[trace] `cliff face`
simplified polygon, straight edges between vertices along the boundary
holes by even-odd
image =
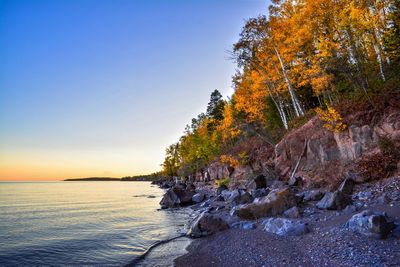
[[[320,181],[330,183],[340,180],[346,171],[350,171],[353,167],[353,163],[365,155],[379,152],[378,142],[380,138],[386,137],[396,142],[400,142],[400,112],[395,112],[384,118],[375,125],[351,125],[343,131],[339,133],[334,133],[322,127],[322,123],[315,117],[298,129],[288,135],[280,142],[275,146],[275,169],[279,177],[288,178],[295,166],[300,156],[304,152],[298,168],[297,175],[301,176],[311,183]],[[306,142],[306,148],[305,153],[303,150]]]
[[[338,183],[348,171],[352,171],[354,167],[354,163],[365,155],[379,153],[379,149],[378,142],[380,138],[385,137],[390,139],[396,143],[400,143],[400,111],[392,111],[388,116],[384,116],[377,122],[373,124],[357,125],[350,125],[343,131],[339,133],[334,133],[324,128],[322,123],[316,116],[299,128],[286,135],[275,147],[274,152],[264,153],[269,149],[267,147],[258,149],[265,150],[248,165],[235,168],[230,167],[218,162],[214,162],[205,170],[190,177],[192,181],[203,182],[229,177],[231,181],[232,186],[245,183],[248,179],[259,173],[261,173],[279,176],[283,180],[287,180],[292,173],[300,157],[301,158],[295,175],[303,177],[308,185],[329,184],[333,185]]]

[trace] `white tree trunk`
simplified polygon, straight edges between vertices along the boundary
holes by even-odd
[[[293,107],[295,111],[297,117],[303,116],[304,115],[304,111],[293,89],[290,81],[288,76],[284,65],[279,53],[276,47],[274,45],[273,47],[280,63],[282,70],[283,75],[286,82],[288,86],[288,90],[291,97],[292,103],[293,103]]]
[[[269,94],[277,109],[280,115],[280,117],[284,126],[284,127],[287,131],[288,127],[288,124],[285,112],[284,111],[281,101],[277,100],[279,101],[279,105],[277,102],[271,92],[270,88],[267,86],[266,85]]]
[[[383,81],[387,81],[386,80],[384,72],[382,59],[380,51],[378,46],[374,41],[374,49],[377,57],[378,65],[379,63],[381,77]]]

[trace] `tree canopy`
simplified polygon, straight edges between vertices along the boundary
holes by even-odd
[[[369,100],[369,95],[382,89],[387,83],[399,82],[400,70],[400,27],[399,0],[273,0],[269,10],[269,17],[263,15],[248,19],[245,23],[237,41],[233,46],[231,55],[237,66],[237,70],[232,79],[234,93],[227,102],[217,89],[212,92],[205,112],[194,118],[179,141],[168,148],[163,166],[164,173],[168,175],[187,175],[203,169],[212,161],[230,158],[240,159],[238,155],[230,152],[237,143],[255,135],[272,144],[280,138],[285,131],[289,130],[293,121],[317,110],[321,114],[333,114],[336,119],[341,116],[331,107],[345,99],[360,97]]]

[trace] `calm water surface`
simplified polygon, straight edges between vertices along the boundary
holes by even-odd
[[[146,250],[148,246],[159,240],[170,238],[180,234],[189,217],[194,215],[187,209],[171,210],[158,210],[163,191],[147,182],[108,182],[63,182],[41,183],[0,183],[0,265],[88,265],[121,266],[129,263]],[[185,237],[157,248],[139,265],[144,266],[170,266],[174,258],[185,253],[184,248],[190,243]]]

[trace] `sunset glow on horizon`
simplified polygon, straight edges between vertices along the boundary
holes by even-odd
[[[24,181],[41,180],[46,181],[80,177],[117,177],[147,174],[158,171],[163,160],[165,148],[181,136],[185,126],[204,109],[213,90],[218,89],[225,97],[232,94],[231,77],[235,72],[234,63],[230,61],[228,53],[241,30],[244,19],[266,12],[269,1],[257,0],[185,1],[181,0],[167,1],[158,0],[146,1],[91,1],[40,1],[15,0],[11,1],[0,1],[0,126],[0,181]]]

